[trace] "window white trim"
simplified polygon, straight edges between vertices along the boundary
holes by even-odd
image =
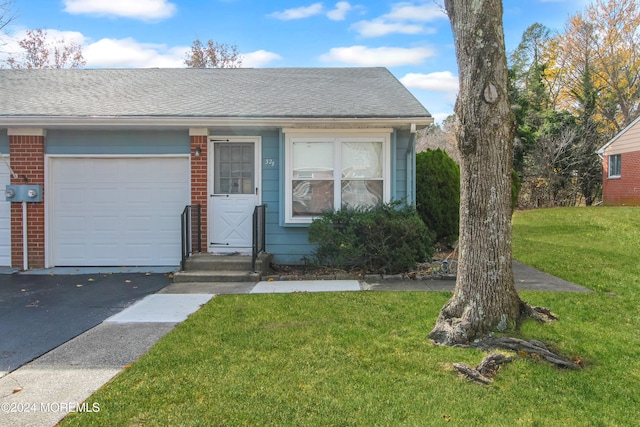
[[[339,209],[341,205],[341,184],[342,178],[341,173],[337,172],[342,170],[342,150],[341,143],[346,142],[382,142],[382,160],[383,202],[389,202],[391,193],[391,135],[392,129],[377,129],[343,130],[338,131],[334,130],[312,129],[303,130],[299,129],[284,129],[285,137],[285,165],[284,208],[286,224],[308,224],[312,222],[314,216],[293,216],[293,187],[293,142],[330,142],[334,144],[334,174],[333,178],[334,184],[334,207]]]
[[[608,155],[608,178],[621,178],[621,154]],[[616,166],[615,168],[612,166]]]

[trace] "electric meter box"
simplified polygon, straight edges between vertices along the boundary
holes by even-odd
[[[5,200],[11,202],[42,202],[42,185],[7,185],[5,191]]]

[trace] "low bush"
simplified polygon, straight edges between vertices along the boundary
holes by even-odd
[[[434,233],[428,229],[414,208],[401,202],[393,202],[366,209],[353,210],[345,209],[334,212],[327,212],[312,222],[309,229],[309,242],[317,244],[314,254],[317,264],[336,268],[357,269],[364,272],[394,274],[409,271],[415,267],[416,263],[421,262],[433,255]]]

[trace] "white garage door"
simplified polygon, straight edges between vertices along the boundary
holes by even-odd
[[[0,266],[11,266],[11,244],[10,221],[10,202],[5,202],[4,192],[6,185],[10,184],[10,173],[6,163],[0,158],[0,190],[2,190],[0,200]],[[8,164],[9,159],[6,155],[4,158]]]
[[[52,193],[49,197],[51,229],[50,260],[54,266],[139,266],[178,265],[180,261],[180,214],[190,199],[189,158],[51,158]]]

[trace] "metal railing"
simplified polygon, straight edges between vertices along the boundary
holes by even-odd
[[[252,249],[252,270],[255,271],[257,257],[261,253],[266,251],[266,212],[267,204],[263,204],[255,207],[253,214],[253,226]]]
[[[185,268],[186,261],[192,254],[201,252],[202,244],[201,221],[201,205],[187,205],[181,215],[181,269],[184,270]]]

